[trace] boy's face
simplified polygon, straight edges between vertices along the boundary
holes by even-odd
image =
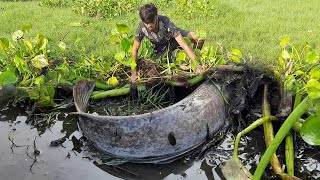
[[[150,31],[154,31],[157,30],[158,20],[158,16],[155,17],[153,22],[144,22],[145,27]]]

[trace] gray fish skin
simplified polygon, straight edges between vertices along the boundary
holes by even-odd
[[[88,138],[98,148],[103,151],[116,157],[126,158],[132,161],[137,160],[142,163],[144,158],[146,161],[161,161],[161,159],[169,159],[185,153],[197,147],[206,142],[208,135],[212,136],[223,127],[227,117],[226,112],[226,107],[223,99],[220,93],[212,83],[204,82],[191,94],[177,103],[171,106],[149,113],[131,116],[102,116],[83,112],[86,106],[87,102],[87,92],[75,91],[74,96],[75,102],[78,112],[73,114],[79,115],[79,124],[84,136]],[[86,89],[91,91],[91,88]]]

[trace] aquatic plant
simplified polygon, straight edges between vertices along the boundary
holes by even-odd
[[[282,50],[279,58],[279,66],[275,68],[275,72],[280,80],[283,82],[286,89],[295,95],[294,109],[281,126],[273,140],[263,156],[254,174],[253,179],[260,179],[263,172],[269,162],[272,155],[276,150],[286,136],[290,138],[287,134],[294,125],[302,116],[308,112],[308,117],[301,127],[301,137],[308,143],[312,145],[319,145],[319,140],[320,135],[319,131],[320,127],[318,118],[320,112],[319,109],[320,105],[319,101],[320,95],[319,96],[320,84],[319,82],[320,78],[320,69],[319,54],[307,43],[302,48],[298,49],[289,42],[289,38],[285,36],[280,43],[280,46]],[[288,170],[292,175],[293,164],[291,161]],[[286,147],[293,150],[290,139],[286,140],[291,146],[287,145]]]

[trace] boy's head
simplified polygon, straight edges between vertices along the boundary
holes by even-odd
[[[140,8],[139,13],[141,19],[145,24],[154,23],[156,19],[158,14],[157,13],[157,9],[153,3],[149,3],[151,4],[146,4]]]

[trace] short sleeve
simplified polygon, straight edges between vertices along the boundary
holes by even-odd
[[[141,42],[145,35],[142,30],[143,26],[141,26],[141,22],[136,30],[135,36],[135,40],[139,41],[140,42]]]
[[[173,23],[169,17],[165,17],[165,22],[164,20],[165,24],[165,25],[167,29],[167,31],[174,39],[180,32],[179,28],[176,27],[174,23]]]

